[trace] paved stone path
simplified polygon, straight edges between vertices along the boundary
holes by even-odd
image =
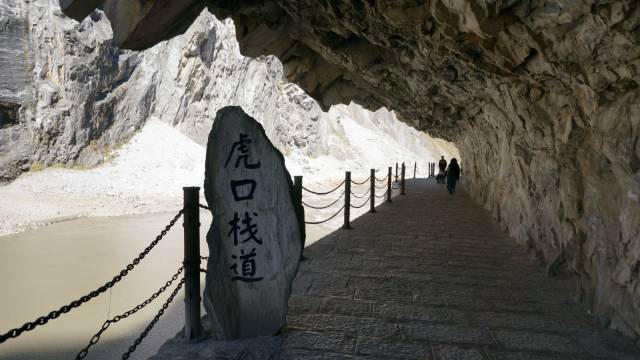
[[[571,302],[571,284],[545,277],[544,268],[531,258],[522,247],[500,230],[491,217],[463,192],[449,196],[442,186],[432,181],[418,180],[408,185],[407,196],[396,197],[393,203],[378,208],[378,213],[364,216],[352,222],[354,231],[338,231],[304,250],[309,260],[302,263],[290,302],[288,335],[283,345],[290,358],[345,359],[357,358],[458,359],[640,359],[633,346],[618,335],[594,327],[586,314]]]
[[[453,196],[446,194],[444,186],[423,179],[408,184],[407,195],[394,198],[394,203],[378,206],[378,213],[365,215],[352,222],[354,231],[338,230],[304,250],[308,260],[302,263],[290,301],[287,327],[280,336],[242,342],[218,342],[215,351],[205,343],[190,350],[185,358],[176,351],[171,358],[208,359],[378,359],[544,360],[557,359],[640,359],[637,349],[620,335],[594,326],[586,313],[571,302],[571,283],[546,277],[544,268],[531,258],[522,247],[500,230],[490,216],[461,191]]]

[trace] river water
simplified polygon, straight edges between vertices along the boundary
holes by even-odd
[[[0,237],[0,333],[33,320],[92,291],[111,279],[147,246],[173,217],[175,213],[154,214],[80,219],[57,223],[36,230]],[[99,329],[106,319],[122,313],[142,302],[161,287],[181,265],[183,254],[182,218],[166,236],[129,275],[110,290],[67,314],[5,343],[0,345],[0,360],[52,360],[73,359]],[[107,360],[120,358],[153,318],[173,288],[136,314],[110,326],[97,345],[91,348],[87,359]],[[130,358],[140,360],[151,357],[165,341],[175,336],[182,328],[184,321],[183,291],[178,295],[157,324]],[[326,224],[306,226],[308,246],[342,225],[341,214]],[[209,211],[201,211],[201,255],[209,255],[205,237],[211,222]],[[339,210],[340,204],[321,211],[307,209],[306,221],[316,221],[330,216]],[[307,202],[319,205],[330,202],[321,198],[305,197]],[[356,218],[368,210],[368,206],[352,210],[352,218]],[[359,194],[365,190],[355,189]]]
[[[43,315],[88,293],[110,280],[148,245],[176,213],[160,213],[143,215],[81,219],[53,224],[43,228],[18,234],[0,237],[0,333]],[[51,360],[74,359],[78,351],[84,347],[106,319],[121,313],[140,303],[162,286],[180,266],[183,254],[182,218],[166,236],[128,276],[110,290],[67,314],[33,330],[0,345],[0,360]],[[91,349],[86,359],[119,359],[151,320],[173,288],[136,314],[109,327],[98,344]],[[146,359],[155,353],[162,344],[181,330],[184,320],[183,296],[181,291],[167,311],[134,353],[131,359]],[[204,257],[208,254],[205,236],[211,222],[210,212],[201,211],[201,252]],[[331,231],[328,227],[307,227],[309,244]]]

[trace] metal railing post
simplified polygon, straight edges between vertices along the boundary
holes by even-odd
[[[304,216],[304,208],[302,204],[302,198],[303,176],[294,176],[294,192],[295,210],[297,219],[301,228],[301,239],[302,241],[300,255],[300,259],[301,261],[306,259],[303,254],[305,245],[306,232],[306,228]]]
[[[351,204],[350,206],[351,192],[351,172],[346,170],[345,175],[345,195],[344,216],[344,220],[343,229],[351,229],[350,220],[350,210]]]
[[[414,169],[413,176],[414,180],[416,178],[417,166],[417,162],[414,162]]]
[[[370,182],[370,208],[369,212],[371,213],[375,213],[376,212],[375,207],[375,183],[376,179],[375,174],[375,169],[371,169]]]
[[[401,195],[406,195],[405,192],[405,163],[403,162],[401,166]]]
[[[202,331],[200,309],[200,239],[199,198],[199,187],[183,187],[184,205],[183,211],[184,243],[184,260],[185,296],[184,300],[185,304],[185,317],[184,338],[191,340],[202,338]]]
[[[398,182],[398,164],[396,161],[395,166],[395,182]]]
[[[387,186],[387,202],[390,203],[392,202],[391,195],[392,189],[391,185],[392,177],[392,167],[388,167]]]

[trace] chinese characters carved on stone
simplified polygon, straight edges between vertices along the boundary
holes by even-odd
[[[246,211],[242,213],[234,212],[233,218],[228,222],[230,229],[227,236],[233,242],[234,252],[231,256],[231,281],[256,282],[262,280],[258,273],[259,265],[256,261],[257,254],[256,252],[263,243],[256,221],[259,213],[251,211]],[[240,133],[239,140],[233,143],[225,164],[225,169],[231,164],[233,169],[241,169],[254,170],[260,168],[260,160],[250,159],[249,147],[252,141],[246,134]],[[246,177],[247,178],[234,179],[230,180],[230,187],[233,198],[235,202],[253,200],[257,187],[257,182],[254,178]]]

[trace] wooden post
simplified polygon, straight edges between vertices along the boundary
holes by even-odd
[[[405,192],[405,164],[403,161],[401,168],[401,195],[406,195]]]
[[[351,179],[351,172],[346,170],[345,175],[345,197],[344,216],[344,220],[343,229],[351,229],[350,220],[350,213]]]
[[[388,179],[387,188],[387,202],[390,203],[392,202],[391,195],[392,190],[391,186],[392,176],[392,167],[388,167],[388,172],[387,181]]]
[[[398,164],[396,161],[395,168],[395,181],[398,182]]]
[[[414,162],[414,169],[413,176],[414,180],[416,178],[417,166],[417,162]]]
[[[301,261],[306,259],[303,254],[305,243],[306,231],[306,227],[304,217],[304,208],[302,204],[302,198],[303,176],[294,176],[294,192],[295,210],[299,225],[301,227],[302,237],[301,235],[302,243],[300,257]]]
[[[376,182],[375,173],[375,169],[371,169],[370,182],[370,208],[369,212],[371,213],[375,213],[376,212],[375,207],[375,180]]]
[[[202,331],[200,309],[200,250],[199,191],[200,187],[183,187],[184,205],[183,211],[184,249],[184,273],[185,283],[184,288],[185,294],[184,298],[185,306],[185,318],[184,337],[189,340],[194,340],[202,338]]]

